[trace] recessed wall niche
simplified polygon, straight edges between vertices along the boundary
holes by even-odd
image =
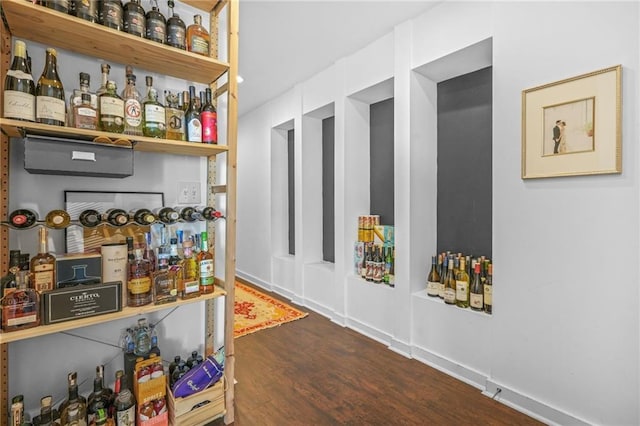
[[[294,195],[295,183],[294,178],[295,174],[294,157],[294,142],[295,132],[293,119],[272,128],[271,136],[271,220],[272,252],[273,256],[295,255],[295,200]]]

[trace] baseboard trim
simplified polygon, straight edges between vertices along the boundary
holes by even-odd
[[[408,358],[412,358],[412,347],[411,345],[396,339],[392,337],[391,343],[388,347],[390,350]]]
[[[413,358],[463,382],[468,384],[484,392],[487,376],[471,368],[455,362],[431,351],[413,345],[411,353]]]
[[[345,326],[363,335],[372,339],[389,347],[392,339],[391,335],[352,318],[346,317],[345,320]]]
[[[271,291],[272,289],[272,285],[261,279],[250,274],[237,270],[236,271],[236,277],[249,282],[266,290]]]
[[[300,304],[321,315],[333,321],[334,315],[334,311],[329,308],[325,306],[315,302],[309,299],[303,299]]]

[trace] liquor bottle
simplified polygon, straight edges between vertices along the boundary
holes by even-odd
[[[391,251],[391,265],[389,273],[389,286],[391,287],[395,287],[395,247],[390,247]]]
[[[201,123],[202,121],[202,107],[204,106],[205,102],[205,92],[203,91],[199,91],[199,95],[197,99],[197,106],[196,104],[197,109],[201,112]]]
[[[170,267],[172,265],[179,265],[181,259],[178,254],[178,242],[177,238],[171,238],[170,241],[169,263]]]
[[[123,8],[122,4],[120,0],[102,0],[102,6],[99,10],[99,19],[101,24],[110,28],[115,29],[119,31],[123,30]]]
[[[49,8],[56,10],[65,14],[68,14],[70,9],[69,0],[46,0],[45,2],[44,0],[44,5]]]
[[[137,356],[148,356],[151,346],[151,336],[148,324],[146,318],[141,318],[137,320],[137,325],[135,329],[134,342],[134,354]]]
[[[186,128],[186,139],[190,142],[202,142],[202,130],[200,112],[196,105],[195,86],[189,86],[189,107],[185,114]]]
[[[186,113],[188,111],[190,100],[190,95],[189,91],[183,91],[181,100],[182,100],[181,106],[183,110]]]
[[[382,282],[382,276],[383,264],[381,254],[381,247],[374,247],[373,268],[373,276],[372,278],[373,282],[378,284]]]
[[[52,404],[53,400],[51,394],[41,398],[40,403],[40,414],[33,419],[33,426],[50,426],[54,425],[54,417],[52,409]]]
[[[141,208],[139,209],[130,211],[130,217],[138,224],[143,226],[147,226],[152,224],[156,221],[156,217],[149,209],[145,208]]]
[[[158,247],[157,264],[157,270],[164,270],[169,268],[170,246],[167,237],[167,229],[164,225],[160,232],[160,246]]]
[[[160,350],[158,346],[158,339],[157,330],[154,324],[150,324],[149,329],[150,327],[151,341],[151,347],[149,351],[150,356],[155,355],[159,357],[161,356]],[[155,367],[154,366],[154,370],[157,368],[159,375],[164,375],[164,371],[161,363]],[[155,378],[154,373],[152,373],[152,378]],[[176,300],[174,297],[174,301]]]
[[[78,218],[81,225],[88,228],[92,228],[98,226],[101,222],[101,217],[100,213],[96,210],[92,209],[86,209],[81,212]]]
[[[185,111],[180,108],[178,95],[169,91],[165,91],[165,99],[166,107],[165,105],[166,128],[166,138],[172,140],[186,140],[185,133]]]
[[[463,308],[469,308],[469,281],[470,281],[468,273],[466,271],[466,258],[461,255],[459,262],[459,266],[458,270],[456,274],[456,306]]]
[[[470,287],[470,306],[472,310],[481,311],[483,310],[483,286],[481,280],[481,267],[480,263],[476,263],[474,268],[474,272],[473,281]]]
[[[86,426],[87,413],[86,400],[84,397],[78,394],[77,373],[73,372],[68,374],[68,399],[61,404],[58,410],[60,414],[60,426],[70,426],[72,425]]]
[[[484,312],[488,314],[492,314],[492,281],[493,267],[492,263],[489,263],[487,269],[487,275],[486,280],[483,287],[484,305]]]
[[[181,357],[182,356],[179,355],[175,356],[173,361],[170,363],[169,368],[169,376],[171,376],[176,368],[179,364],[181,361]]]
[[[371,245],[368,254],[365,258],[367,271],[366,272],[366,281],[370,281],[371,282],[373,281],[374,269],[374,257],[373,255],[374,247],[375,246]]]
[[[167,44],[174,47],[184,50],[186,49],[186,26],[183,20],[174,11],[174,0],[168,0],[169,15],[171,15],[167,21]]]
[[[17,395],[12,398],[11,403],[11,417],[10,415],[11,426],[17,426],[15,425],[21,426],[24,422],[24,395]]]
[[[180,299],[190,299],[200,296],[200,288],[198,272],[198,264],[192,253],[193,242],[189,240],[182,242],[183,254],[183,258],[180,264],[181,267],[179,273],[180,273],[178,281],[178,291]]]
[[[28,288],[28,271],[19,271],[16,275],[16,289],[5,296],[0,300],[0,304],[2,308],[1,320],[2,330],[6,332],[20,330],[38,326],[40,325],[40,304],[38,292],[31,288]]]
[[[131,0],[123,6],[123,27],[125,32],[140,37],[145,37],[146,33],[146,20],[144,8],[140,4],[140,0]]]
[[[98,1],[82,0],[71,0],[70,5],[73,12],[72,14],[77,17],[88,21],[94,23],[98,22]]]
[[[106,63],[102,63],[101,66],[101,85],[96,92],[96,96],[97,96],[99,101],[99,99],[100,95],[101,95],[107,91],[107,86],[110,70],[110,65]],[[98,108],[99,106],[99,102],[98,103]]]
[[[126,75],[127,83],[122,93],[122,97],[124,101],[124,134],[139,136],[143,136],[143,120],[141,100],[142,99],[140,94],[136,88],[136,77],[133,73],[132,67],[128,66],[126,68]]]
[[[48,290],[53,290],[56,286],[55,257],[48,252],[48,233],[46,227],[41,227],[39,231],[39,253],[30,260],[31,281],[31,285],[36,291],[40,292]]]
[[[216,109],[212,103],[212,92],[210,88],[205,88],[205,102],[201,110],[202,138],[202,143],[217,144],[218,140],[217,135],[217,114]]]
[[[162,207],[160,208],[154,209],[154,212],[160,221],[166,224],[172,224],[176,222],[179,218],[179,214],[173,208],[169,207]]]
[[[134,250],[134,259],[129,265],[129,276],[127,285],[128,299],[127,306],[134,307],[146,305],[152,302],[152,295],[151,274],[149,261],[143,258],[143,249],[139,248]]]
[[[70,215],[64,210],[56,209],[48,212],[45,218],[45,224],[49,227],[55,229],[63,229],[70,225],[71,220]]]
[[[150,76],[146,76],[147,94],[143,107],[144,107],[144,119],[143,132],[145,136],[159,138],[165,138],[166,134],[165,113],[165,107],[158,100],[157,90],[153,86],[153,78]]]
[[[10,250],[8,271],[7,274],[0,279],[0,298],[7,295],[11,292],[15,291],[17,284],[16,279],[16,275],[20,270],[20,250]]]
[[[66,115],[65,92],[57,70],[57,53],[55,49],[51,48],[47,48],[46,53],[46,63],[42,74],[38,81],[36,89],[36,121],[40,123],[59,126],[64,126],[66,121]]]
[[[124,102],[121,97],[117,94],[117,87],[115,81],[107,81],[107,91],[99,95],[100,113],[100,129],[104,131],[116,133],[122,133],[124,130]]]
[[[36,225],[37,221],[37,214],[33,210],[27,209],[19,209],[11,212],[8,218],[8,220],[11,226],[17,229],[27,229],[32,227]]]
[[[215,291],[214,284],[215,280],[214,275],[214,257],[208,250],[208,236],[207,232],[201,232],[201,249],[197,256],[199,275],[200,290],[202,294],[207,294]]]
[[[26,44],[20,40],[15,40],[14,45],[14,57],[11,66],[6,75],[4,85],[4,117],[18,120],[34,122],[35,118],[36,93],[32,75],[27,61]]]
[[[104,215],[104,220],[108,223],[114,226],[118,227],[126,225],[128,222],[128,216],[126,212],[122,209],[118,208],[111,208],[106,211]]]
[[[89,426],[105,425],[108,411],[111,405],[110,390],[104,388],[104,366],[100,365],[96,367],[96,377],[94,378],[93,391],[88,398],[87,407],[87,420]]]
[[[153,284],[154,290],[153,294],[154,302],[156,305],[174,302],[177,300],[177,274],[180,268],[174,265],[157,271],[153,273]]]
[[[150,272],[155,272],[157,263],[155,252],[152,246],[151,233],[149,232],[144,232],[145,242],[145,250],[143,255],[144,259],[145,259],[149,262]]]
[[[166,20],[163,14],[161,13],[157,4],[157,0],[151,0],[152,5],[152,9],[147,12],[146,17],[146,37],[147,39],[161,43],[166,43],[167,35]]]
[[[188,51],[206,56],[209,56],[209,52],[210,36],[207,30],[202,25],[202,19],[201,15],[194,15],[194,24],[188,26],[186,31],[187,45],[187,49]]]
[[[98,126],[98,114],[97,109],[93,107],[90,93],[83,93],[81,96],[81,104],[73,106],[71,115],[70,116],[73,123],[73,127],[80,129],[97,130]]]
[[[364,248],[364,252],[361,269],[360,274],[361,278],[366,280],[367,272],[367,261],[369,248],[367,244],[365,242]]]
[[[186,362],[186,366],[190,368],[191,369],[196,361],[198,356],[198,352],[196,351],[192,351],[190,355],[187,359]]]
[[[115,398],[114,406],[116,426],[136,426],[136,401],[135,397],[129,388],[126,374],[120,377],[120,387],[119,392]]]
[[[427,295],[433,297],[437,297],[439,292],[440,281],[440,277],[439,273],[437,269],[437,263],[436,256],[432,256],[432,266],[427,278]]]
[[[456,281],[454,273],[455,259],[448,259],[448,268],[446,276],[444,282],[444,299],[445,303],[450,304],[455,304],[456,300]]]

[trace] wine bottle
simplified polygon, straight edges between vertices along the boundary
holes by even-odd
[[[117,227],[123,226],[128,223],[128,216],[126,212],[122,209],[117,208],[113,208],[105,211],[105,220],[110,224]]]
[[[189,86],[189,107],[185,114],[186,128],[186,137],[188,142],[202,142],[202,130],[200,112],[196,106],[195,86]]]
[[[14,119],[35,122],[35,85],[27,61],[26,44],[20,40],[15,40],[14,45],[14,57],[11,66],[6,75],[4,85],[4,117]]]
[[[159,43],[166,43],[166,20],[163,14],[159,10],[159,8],[157,4],[157,0],[152,0],[152,4],[155,3],[150,11],[147,12],[146,17],[146,38],[150,40],[155,41]]]
[[[94,426],[106,424],[108,410],[111,406],[110,393],[109,389],[104,388],[104,366],[100,365],[96,367],[96,375],[94,379],[93,393],[90,394],[87,403],[87,416],[88,424]]]
[[[432,266],[427,278],[427,295],[433,297],[437,297],[439,292],[440,276],[437,269],[437,265],[436,256],[432,256]]]
[[[63,229],[69,226],[71,221],[70,216],[65,210],[56,209],[48,212],[45,218],[45,224],[49,227],[55,229]]]
[[[484,305],[484,311],[489,314],[492,314],[492,282],[493,266],[490,262],[487,267],[487,275],[486,280],[483,287]]]
[[[68,425],[87,426],[87,410],[86,399],[82,396],[78,394],[77,373],[73,372],[68,375],[68,399],[63,403],[63,407],[60,411],[60,424],[64,426]]]
[[[124,131],[124,102],[121,97],[117,94],[117,87],[115,81],[107,81],[107,91],[99,96],[100,112],[100,128],[106,132],[121,133]]]
[[[456,304],[458,307],[465,308],[469,307],[469,276],[466,270],[466,261],[465,257],[461,256],[459,262],[459,266],[458,270],[456,274]]]
[[[454,273],[454,265],[455,267],[458,259],[449,259],[448,264],[448,268],[447,273],[444,284],[444,299],[445,303],[453,305],[456,301],[456,281]]]
[[[481,267],[480,263],[476,263],[474,268],[474,272],[473,281],[470,287],[470,306],[472,310],[481,311],[483,310],[483,286],[481,280]]]
[[[56,287],[56,267],[55,257],[48,252],[48,233],[46,227],[41,227],[39,231],[39,253],[30,260],[31,282],[31,287],[39,292],[43,291],[52,290]]]
[[[159,138],[165,138],[166,134],[165,111],[165,107],[158,100],[157,90],[153,88],[153,78],[150,76],[146,76],[147,96],[144,102],[144,119],[143,132],[145,136]]]
[[[101,222],[101,216],[99,212],[93,209],[87,209],[81,212],[78,219],[81,225],[88,228],[92,228],[98,226]]]
[[[130,211],[130,215],[136,223],[140,225],[147,226],[153,224],[156,220],[155,216],[150,210],[145,208]]]
[[[140,4],[140,0],[132,0],[123,6],[123,27],[125,32],[140,37],[145,37],[146,33],[146,20],[144,8]]]
[[[158,218],[162,222],[166,224],[173,224],[179,219],[179,215],[177,211],[170,207],[163,207],[161,208],[154,209],[154,213]]]
[[[174,47],[184,50],[186,49],[186,26],[183,20],[174,11],[174,0],[168,0],[168,6],[170,14],[171,15],[167,21],[167,44]]]
[[[442,257],[443,255],[442,271],[440,275],[440,284],[438,288],[438,296],[440,299],[444,299],[445,287],[445,280],[447,276],[448,272],[448,264],[449,260],[447,256],[443,253]]]
[[[33,210],[27,209],[19,209],[11,212],[9,216],[9,222],[14,228],[21,229],[27,229],[32,227],[36,225],[37,221],[37,214]]]
[[[38,81],[36,89],[36,121],[40,123],[59,126],[65,126],[66,111],[65,94],[62,83],[58,75],[57,66],[57,53],[55,49],[51,48],[47,48],[46,53],[46,63],[42,74]]]
[[[202,139],[202,143],[213,144],[217,144],[217,113],[216,109],[212,103],[212,92],[210,88],[205,88],[205,102],[201,109]]]

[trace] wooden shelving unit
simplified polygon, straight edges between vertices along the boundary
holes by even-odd
[[[225,294],[224,318],[225,379],[225,411],[211,414],[212,419],[224,414],[225,424],[234,422],[234,377],[235,373],[233,327],[235,271],[237,137],[238,91],[237,85],[239,0],[180,0],[209,14],[211,26],[211,57],[202,56],[150,41],[82,20],[24,0],[1,0],[0,7],[3,21],[0,25],[0,82],[2,86],[11,60],[12,36],[22,39],[120,64],[130,64],[134,67],[196,83],[208,84],[217,96],[227,95],[227,113],[226,146],[200,144],[100,132],[85,131],[0,118],[0,220],[6,220],[8,214],[10,137],[22,137],[26,133],[50,135],[86,141],[102,136],[114,140],[124,138],[132,141],[132,150],[146,152],[207,157],[209,165],[208,185],[223,188],[226,199],[225,225],[225,272],[223,280],[217,280],[216,292],[199,298],[162,305],[150,305],[139,308],[124,308],[122,312],[8,333],[0,333],[0,426],[7,426],[9,369],[8,343],[138,315],[173,307],[202,302],[206,304],[204,321],[206,329],[205,351],[211,351],[213,346],[213,300]],[[227,12],[227,63],[217,60],[217,27],[218,15]],[[0,274],[5,275],[8,266],[9,228],[0,225]],[[226,181],[220,183],[215,176],[216,154],[226,154]],[[207,201],[210,206],[215,200],[215,192],[209,192]],[[217,81],[223,75],[227,76],[225,85],[218,85]],[[0,98],[5,87],[0,88]]]

